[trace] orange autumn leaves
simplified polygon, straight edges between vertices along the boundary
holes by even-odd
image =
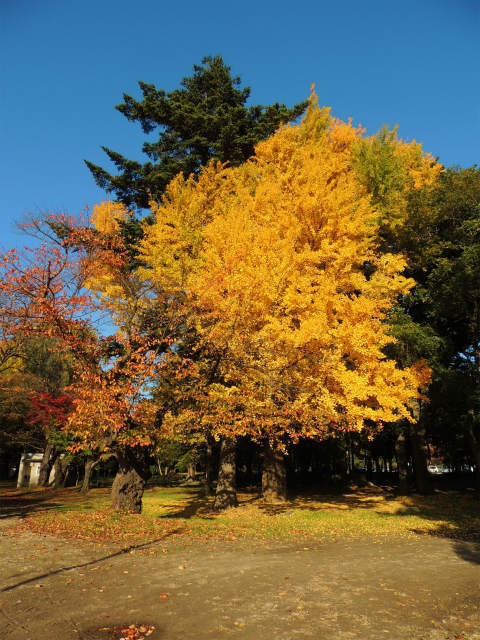
[[[407,293],[414,283],[401,275],[405,265],[401,256],[377,252],[376,211],[354,170],[353,149],[363,131],[333,118],[313,100],[301,125],[281,127],[271,138],[257,145],[254,158],[237,169],[211,162],[196,180],[178,176],[171,183],[161,204],[151,203],[156,222],[144,229],[141,276],[158,290],[186,300],[192,311],[191,318],[201,341],[223,353],[219,366],[225,383],[211,386],[209,420],[214,420],[217,406],[223,431],[277,440],[285,435],[292,438],[320,436],[330,429],[360,429],[366,424],[410,418],[408,404],[428,379],[428,369],[422,364],[403,370],[383,355],[383,348],[394,339],[387,334],[386,313],[398,297]],[[421,172],[415,166],[415,182]]]
[[[407,293],[415,283],[402,275],[405,265],[401,256],[378,251],[377,223],[385,225],[390,203],[395,224],[401,224],[408,191],[434,182],[440,169],[416,144],[390,139],[400,177],[379,206],[373,204],[367,178],[358,170],[364,156],[369,162],[376,153],[375,140],[364,137],[361,129],[332,118],[328,110],[319,108],[314,95],[301,124],[281,127],[273,136],[257,145],[254,158],[236,169],[212,161],[195,179],[178,176],[171,182],[161,203],[151,203],[154,224],[144,225],[138,260],[128,264],[128,251],[120,232],[130,213],[120,204],[105,202],[95,208],[91,219],[94,229],[71,219],[51,217],[50,226],[63,234],[40,249],[26,272],[15,254],[3,255],[2,316],[9,341],[23,331],[42,332],[52,338],[75,359],[79,377],[71,392],[75,402],[68,426],[80,447],[149,444],[154,440],[156,405],[147,392],[163,376],[189,380],[189,385],[172,385],[172,394],[190,393],[190,400],[177,403],[177,410],[167,415],[161,429],[208,431],[216,435],[249,435],[257,439],[279,440],[318,437],[335,430],[353,430],[410,417],[409,404],[428,381],[429,369],[422,363],[403,370],[384,356],[384,347],[394,339],[388,335],[387,312],[399,297]],[[216,376],[211,376],[210,361],[194,360],[178,364],[179,356],[172,343],[181,339],[182,330],[195,333],[199,354],[211,354]],[[97,337],[90,320],[99,311],[107,311],[116,329],[112,337]],[[163,313],[161,334],[149,335],[144,320]]]
[[[96,269],[103,274],[114,274],[123,270],[123,247],[119,239],[108,233],[97,233],[87,225],[85,220],[61,215],[51,215],[41,222],[33,220],[27,228],[44,242],[38,249],[27,249],[22,253],[12,251],[0,257],[0,325],[2,352],[9,353],[3,346],[16,345],[15,357],[22,358],[21,343],[30,337],[46,338],[48,347],[68,361],[74,382],[61,393],[71,399],[72,409],[64,421],[64,428],[76,439],[71,449],[94,448],[108,449],[115,445],[150,444],[151,406],[144,399],[145,386],[158,371],[157,340],[138,334],[135,314],[122,314],[120,331],[114,336],[98,335],[95,322],[105,311],[106,306],[88,292],[87,286]],[[125,297],[125,287],[121,292]]]

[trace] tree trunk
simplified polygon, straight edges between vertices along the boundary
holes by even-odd
[[[49,442],[47,442],[42,461],[40,467],[39,473],[38,486],[44,487],[47,486],[51,470],[54,464],[58,454],[57,453],[54,445]]]
[[[55,460],[54,466],[55,472],[53,480],[53,488],[56,489],[63,488],[65,484],[67,478],[68,472],[69,467],[71,463],[71,459],[66,456],[64,457],[57,456]]]
[[[467,425],[466,434],[467,432],[467,438],[471,448],[475,464],[476,470],[476,478],[477,490],[480,491],[480,443],[478,439],[475,434],[472,422],[474,421],[469,421]]]
[[[399,481],[399,493],[402,495],[408,495],[408,477],[407,460],[406,439],[404,430],[401,429],[397,438],[396,445],[397,462]]]
[[[250,443],[247,453],[249,454],[246,456],[245,465],[245,478],[246,484],[250,486],[254,484],[253,462],[254,460],[255,450],[252,443]]]
[[[82,494],[86,495],[90,489],[91,476],[95,467],[99,464],[100,460],[89,456],[86,459],[84,469],[84,475],[82,485],[80,490]]]
[[[219,471],[215,498],[213,506],[215,510],[223,510],[230,507],[236,507],[238,503],[236,489],[236,440],[224,437],[221,440],[220,452]]]
[[[421,418],[420,401],[415,398],[412,410],[413,416],[418,422],[410,425],[410,433],[413,453],[415,472],[415,481],[417,491],[422,494],[429,494],[433,492],[432,482],[428,472],[427,463],[427,448],[425,436],[426,432],[425,426]]]
[[[269,503],[278,502],[284,502],[286,499],[286,471],[284,454],[267,442],[264,448],[262,480],[262,495],[265,501]]]
[[[192,464],[188,464],[187,469],[187,476],[186,480],[189,481],[195,481],[196,477],[196,465],[191,463]]]
[[[367,472],[370,476],[373,472],[373,465],[372,458],[370,455],[366,460],[365,466],[366,466]]]
[[[215,441],[213,437],[207,434],[206,441],[206,460],[205,483],[205,493],[207,496],[211,496],[214,494],[213,481],[214,474],[213,461],[213,450]]]
[[[162,477],[164,475],[162,469],[162,467],[159,456],[158,458],[157,456],[156,460],[159,473],[160,476]]]
[[[142,509],[142,499],[146,482],[150,476],[145,452],[142,447],[137,447],[136,450],[132,449],[119,450],[115,452],[118,461],[119,467],[113,483],[111,492],[113,509],[117,511],[123,511],[135,513],[141,513]]]

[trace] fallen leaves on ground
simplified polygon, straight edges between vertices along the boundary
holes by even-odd
[[[144,640],[146,637],[151,635],[155,629],[154,625],[142,624],[137,625],[135,624],[130,625],[117,625],[113,627],[105,627],[99,630],[102,631],[107,631],[111,632],[110,636],[110,640]]]
[[[65,537],[106,542],[110,541],[130,543],[135,542],[146,542],[150,540],[174,536],[181,532],[177,522],[163,520],[159,522],[152,519],[145,518],[141,515],[129,514],[118,514],[109,508],[90,512],[87,519],[83,512],[49,512],[28,516],[15,526],[15,530],[27,530],[34,533],[43,534],[47,533]]]
[[[389,488],[369,487],[333,494],[311,494],[298,496],[288,502],[277,505],[269,505],[250,493],[239,494],[240,507],[221,513],[213,512],[211,499],[205,498],[198,487],[176,487],[172,488],[157,488],[146,491],[144,497],[144,512],[140,514],[118,513],[107,507],[108,489],[97,490],[89,497],[78,498],[78,492],[63,493],[61,506],[47,501],[54,499],[50,492],[42,508],[37,507],[28,514],[28,500],[24,517],[2,535],[15,535],[19,530],[42,535],[51,534],[66,538],[77,538],[97,542],[116,542],[126,547],[156,541],[172,542],[181,539],[185,545],[196,541],[235,541],[245,539],[264,541],[278,539],[319,539],[330,537],[354,538],[368,535],[371,539],[398,536],[433,535],[466,541],[479,540],[480,522],[480,507],[474,497],[455,491],[439,493],[426,497],[419,496],[397,497]],[[131,552],[153,555],[161,552],[157,549],[140,549]]]

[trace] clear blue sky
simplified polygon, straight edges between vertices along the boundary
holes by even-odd
[[[291,105],[306,98],[314,81],[321,104],[331,106],[335,116],[361,123],[373,134],[383,123],[398,124],[401,137],[417,139],[446,165],[470,166],[480,160],[480,0],[382,0],[304,1],[262,0],[235,2],[220,0],[169,2],[147,0],[0,0],[0,52],[1,56],[0,145],[0,248],[23,244],[13,225],[23,212],[60,211],[74,213],[107,197],[96,186],[82,158],[113,170],[99,145],[104,145],[133,158],[141,159],[140,147],[144,137],[138,125],[130,123],[113,107],[121,101],[123,91],[139,98],[138,79],[172,91],[205,55],[220,55],[252,90],[251,103],[267,104],[277,101]]]

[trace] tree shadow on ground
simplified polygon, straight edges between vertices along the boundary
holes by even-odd
[[[284,502],[271,503],[265,502],[257,490],[238,491],[239,507],[254,505],[262,512],[268,515],[277,515],[290,512],[294,510],[302,510],[319,511],[327,507],[333,510],[347,510],[351,508],[360,508],[371,509],[376,502],[394,501],[396,498],[391,487],[381,488],[373,485],[360,491],[351,489],[344,491],[313,492],[298,494],[293,494]],[[205,496],[203,488],[196,490],[191,490],[191,497],[186,499],[182,497],[181,502],[165,506],[166,512],[159,516],[160,519],[188,519],[194,517],[205,519],[211,519],[218,515],[213,509],[214,498]]]
[[[212,510],[213,501],[205,496],[204,496],[200,490],[197,494],[193,494],[189,499],[182,499],[180,504],[169,505],[164,507],[167,511],[164,513],[158,516],[158,519],[189,519],[195,517],[199,517],[203,519],[213,519],[214,516]]]
[[[213,520],[220,512],[215,511],[213,506],[214,502],[214,496],[206,496],[202,487],[196,489],[189,488],[190,497],[186,499],[182,497],[181,501],[175,504],[169,505],[165,505],[166,512],[156,517],[160,519],[189,519],[194,517],[206,520]],[[244,493],[240,493],[240,504],[244,505],[258,501],[259,499],[258,495],[251,496]]]
[[[160,542],[164,542],[166,538],[173,536],[181,532],[180,528],[167,533],[166,535],[161,538],[149,541],[145,543],[134,544],[98,558],[82,563],[59,568],[24,580],[12,585],[2,588],[0,592],[7,592],[24,585],[59,574],[72,570],[83,568],[109,560],[116,557],[131,553],[132,551],[143,550],[148,548]]]
[[[452,544],[454,550],[462,559],[475,564],[480,564],[480,542],[466,541],[457,541]]]
[[[469,562],[480,564],[480,502],[475,493],[455,490],[447,491],[437,491],[430,495],[423,495],[415,494],[404,497],[405,502],[410,503],[392,513],[381,513],[380,515],[386,517],[414,516],[432,524],[428,529],[410,528],[411,532],[418,535],[448,539],[452,540],[452,548],[459,557]]]
[[[268,503],[263,501],[260,497],[256,497],[258,509],[267,514],[278,515],[296,510],[321,511],[325,509],[340,511],[355,508],[370,509],[377,503],[393,502],[397,498],[391,486],[380,487],[374,485],[360,488],[333,489],[329,488],[324,491],[311,491],[291,494],[286,502]]]
[[[410,531],[415,534],[451,539],[454,552],[465,561],[480,564],[480,502],[473,492],[456,490],[442,491],[437,490],[433,495],[423,496],[415,493],[404,497],[397,494],[394,487],[387,485],[381,486],[370,484],[362,487],[355,486],[294,493],[284,502],[270,504],[265,502],[255,489],[238,492],[240,508],[250,506],[267,515],[288,515],[298,511],[322,512],[327,511],[338,514],[354,509],[369,510],[385,518],[392,518],[413,516],[432,523],[427,529],[412,525]],[[1,491],[2,509],[0,518],[18,517],[23,518],[32,513],[70,508],[93,509],[108,500],[108,489],[93,489],[87,499],[73,488],[61,490],[42,490],[20,493],[12,487],[10,491]],[[202,486],[180,487],[179,499],[162,504],[162,513],[155,517],[159,520],[170,521],[195,519],[213,521],[220,514],[213,510],[213,497],[206,497]]]
[[[257,507],[265,513],[275,515],[292,513],[299,510],[340,512],[355,508],[372,510],[382,518],[413,516],[432,523],[432,527],[426,530],[412,527],[410,531],[418,535],[439,537],[452,540],[452,548],[459,557],[471,563],[480,564],[480,502],[472,492],[455,490],[447,491],[437,491],[432,495],[411,494],[407,496],[399,495],[393,487],[371,485],[363,488],[356,487],[335,491],[300,494],[283,503],[269,504],[258,501]]]

